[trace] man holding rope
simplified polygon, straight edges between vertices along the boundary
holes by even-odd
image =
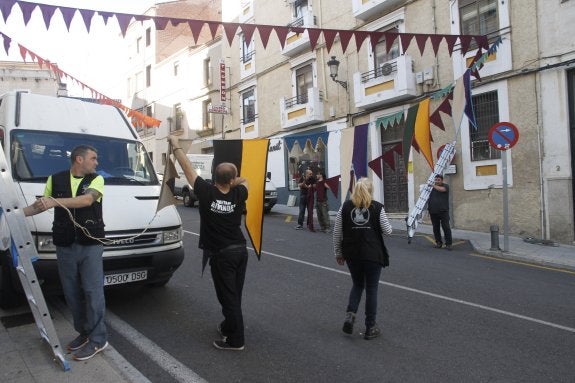
[[[73,358],[80,361],[89,359],[107,347],[107,333],[104,321],[105,308],[103,262],[102,257],[103,245],[99,239],[105,237],[102,209],[102,201],[104,185],[103,177],[95,173],[98,162],[96,149],[87,145],[80,145],[73,149],[71,155],[71,168],[48,177],[43,197],[24,209],[25,216],[34,215],[54,207],[53,240],[56,250],[59,274],[67,304],[73,316],[74,328],[80,334],[66,346],[69,351],[75,351]]]

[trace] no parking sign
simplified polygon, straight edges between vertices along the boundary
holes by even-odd
[[[508,122],[501,122],[493,125],[490,129],[488,134],[488,138],[490,145],[496,149],[501,150],[506,150],[511,148],[517,143],[519,136],[518,130],[516,126]]]

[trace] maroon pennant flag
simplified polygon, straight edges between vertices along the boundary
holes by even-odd
[[[325,179],[325,183],[328,185],[330,190],[334,195],[336,199],[338,198],[338,194],[339,184],[340,175],[338,175],[327,179]]]
[[[91,22],[95,11],[91,10],[84,9],[80,9],[79,11],[81,15],[85,25],[86,29],[88,33],[90,32]]]
[[[385,32],[386,50],[386,52],[390,52],[394,43],[398,36],[398,33],[389,32]]]
[[[315,28],[306,28],[307,30],[310,42],[310,46],[312,51],[315,50],[316,45],[320,35],[321,35],[321,29]]]
[[[402,50],[405,52],[408,48],[414,36],[414,34],[408,33],[402,33],[404,34],[400,34],[400,41],[402,46]]]
[[[370,167],[381,180],[382,178],[382,170],[381,161],[383,157],[384,156],[381,156],[368,162],[369,169]]]
[[[11,43],[11,38],[4,34],[0,32],[0,34],[3,38],[3,45],[7,56],[9,54],[9,50]]]
[[[461,35],[459,37],[461,44],[461,49],[462,55],[466,54],[468,52],[472,38],[471,36]]]
[[[189,20],[188,22],[188,26],[189,26],[192,33],[193,38],[195,42],[195,44],[198,44],[198,40],[202,29],[204,24],[204,22],[203,21]]]
[[[23,15],[24,25],[26,26],[28,23],[31,17],[32,11],[36,8],[37,4],[33,3],[23,2],[18,2],[18,6],[19,5]]]
[[[25,63],[26,61],[27,49],[23,46],[19,44],[18,43],[20,53],[22,58]]]
[[[328,54],[330,51],[334,41],[337,34],[337,30],[328,29],[324,29],[323,31],[323,35],[326,42],[326,47]]]
[[[398,143],[393,149],[397,154],[402,155],[403,155],[403,147],[402,143]]]
[[[394,171],[395,171],[395,158],[394,151],[395,150],[391,149],[387,151],[381,156],[381,157],[386,164]],[[379,177],[382,178],[382,176]]]
[[[41,57],[38,56],[37,59],[38,64],[41,69],[43,69],[43,66],[45,62],[44,61]]]
[[[211,34],[212,39],[214,39],[217,33],[218,28],[220,25],[220,23],[218,22],[206,21],[207,25],[208,24]]]
[[[430,123],[436,126],[442,130],[445,131],[445,128],[441,117],[439,112],[440,110],[439,106],[430,116]],[[450,101],[447,99],[446,99],[446,100]]]
[[[415,34],[415,38],[421,55],[423,55],[425,48],[426,43],[429,36],[430,35],[424,34]]]
[[[170,19],[165,17],[153,17],[153,19],[155,26],[156,30],[165,30],[166,26]],[[189,25],[190,25],[191,21],[188,21]]]
[[[142,15],[132,15],[136,21],[139,21],[143,23],[143,21],[150,20],[151,18],[150,16]]]
[[[175,27],[176,27],[180,24],[188,22],[187,21],[187,19],[177,18],[170,18],[170,23]]]
[[[264,25],[257,25],[258,32],[260,36],[260,39],[262,43],[264,49],[266,49],[269,39],[269,37],[273,28],[272,26]]]
[[[438,110],[448,115],[449,116],[451,116],[452,111],[451,102],[450,104],[449,100],[453,99],[453,93],[452,91],[440,105],[438,108]]]
[[[289,29],[290,31],[295,33],[299,35],[299,34],[303,34],[306,30],[306,28],[300,27],[289,27]]]
[[[435,55],[437,55],[440,43],[444,36],[442,35],[430,35],[430,39],[432,44],[433,50]]]
[[[282,49],[283,50],[284,49],[286,37],[290,30],[288,27],[278,26],[272,27],[275,31]]]
[[[377,45],[380,40],[384,35],[384,32],[379,32],[375,31],[370,33],[370,38],[371,46],[374,47]]]
[[[484,48],[482,49],[488,50],[489,48],[489,44],[487,36],[475,36],[475,40],[478,46]]]
[[[342,52],[345,53],[352,36],[353,36],[353,32],[351,31],[339,30],[338,33],[339,35],[342,48]]]
[[[43,5],[38,5],[43,17],[43,19],[45,23],[46,29],[49,29],[50,23],[56,8],[55,6],[47,5],[41,4]]]
[[[241,28],[244,35],[244,38],[246,42],[246,44],[250,44],[256,27],[255,26],[254,24],[241,24]]]
[[[239,25],[238,23],[222,23],[223,28],[228,41],[230,47],[232,45],[235,34]]]
[[[451,58],[452,55],[452,51],[453,53],[454,46],[458,38],[458,36],[456,35],[445,35],[444,37],[446,41],[448,47],[448,51]]]
[[[122,34],[123,37],[125,37],[126,32],[129,25],[133,16],[131,14],[117,13],[115,15],[120,27]]]
[[[15,3],[15,0],[2,0],[0,3],[0,12],[1,10],[3,16],[4,22],[7,22],[7,19],[10,14]],[[3,36],[7,37],[6,35]]]
[[[354,33],[356,45],[356,49],[359,51],[361,46],[366,38],[369,36],[369,32],[363,31],[356,31],[352,32]]]

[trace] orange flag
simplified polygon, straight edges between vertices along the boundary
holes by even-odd
[[[432,169],[433,169],[433,158],[431,148],[431,135],[430,130],[429,107],[430,99],[428,98],[419,103],[416,117],[414,137],[422,155],[423,155]]]

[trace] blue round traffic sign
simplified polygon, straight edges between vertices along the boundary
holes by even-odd
[[[490,145],[496,149],[501,150],[506,150],[511,148],[517,143],[519,136],[518,130],[516,126],[508,122],[501,122],[493,125],[490,129],[488,134],[488,138]]]

